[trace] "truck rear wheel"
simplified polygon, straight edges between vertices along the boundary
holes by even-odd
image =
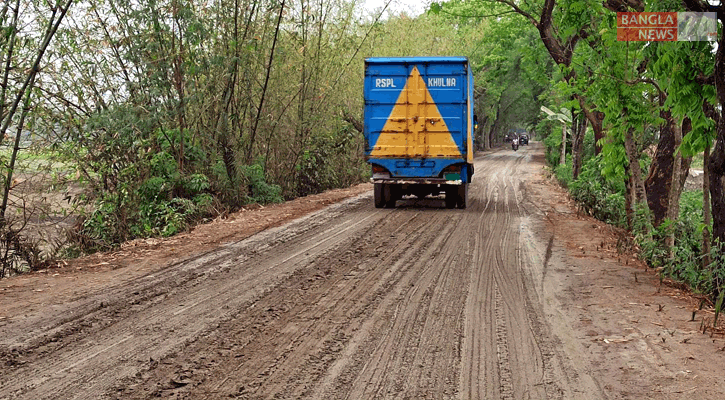
[[[465,183],[459,186],[458,187],[458,207],[461,209],[465,209],[467,206],[468,184]]]
[[[396,202],[399,197],[400,191],[397,186],[391,184],[379,183],[374,183],[374,203],[376,208],[394,208]]]
[[[383,197],[386,203],[385,206],[387,208],[395,208],[396,202],[401,197],[401,189],[399,185],[391,184],[384,184],[383,191]]]
[[[445,188],[445,206],[450,209],[455,208],[455,207],[458,202],[458,194],[456,186],[451,185]]]
[[[375,183],[374,186],[374,204],[376,208],[383,208],[386,204],[385,198],[384,195],[384,184],[380,183]]]

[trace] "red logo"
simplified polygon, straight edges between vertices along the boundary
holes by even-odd
[[[678,13],[674,12],[617,12],[617,41],[676,41],[678,37]]]

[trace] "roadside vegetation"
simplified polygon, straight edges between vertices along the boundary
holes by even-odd
[[[623,228],[631,233],[643,259],[665,277],[685,284],[716,307],[718,315],[725,296],[725,264],[723,260],[725,237],[725,198],[723,190],[725,167],[725,118],[722,112],[725,101],[725,38],[722,27],[723,6],[701,1],[656,1],[625,0],[601,2],[591,1],[542,1],[533,6],[501,0],[496,3],[537,28],[542,43],[556,64],[540,122],[533,128],[547,146],[547,159],[557,177],[583,209],[595,217]],[[617,40],[616,11],[672,11],[719,12],[718,42],[625,42]],[[684,187],[693,159],[705,171],[701,190],[685,191]]]
[[[717,51],[713,42],[619,42],[616,35],[616,11],[716,11],[721,19],[724,7],[697,0],[544,0],[516,2],[506,0],[433,2],[422,15],[365,9],[359,0],[225,0],[202,2],[183,0],[145,0],[130,2],[111,0],[9,0],[0,4],[0,151],[2,199],[0,203],[0,277],[42,267],[48,259],[110,249],[129,239],[171,235],[250,203],[273,203],[363,181],[370,175],[362,157],[362,81],[365,56],[468,56],[475,74],[475,109],[479,122],[475,144],[480,150],[499,144],[509,131],[525,129],[547,146],[547,158],[558,177],[588,213],[631,232],[651,266],[717,302],[725,291],[722,244],[725,240],[725,117],[725,36],[719,23]],[[698,159],[706,174],[701,191],[683,191],[687,172]],[[56,235],[37,234],[32,227],[49,220]]]
[[[0,211],[0,277],[45,267],[45,260],[60,256],[74,256],[114,248],[126,240],[156,236],[169,236],[250,203],[272,203],[365,181],[370,175],[362,156],[362,82],[365,56],[461,55],[478,46],[477,54],[486,54],[481,42],[488,21],[474,19],[463,25],[447,17],[426,14],[411,16],[388,9],[366,10],[361,1],[334,0],[308,1],[227,0],[204,2],[181,0],[147,0],[129,3],[115,0],[10,0],[0,3],[0,116],[0,162],[3,166],[0,182],[5,194]]]

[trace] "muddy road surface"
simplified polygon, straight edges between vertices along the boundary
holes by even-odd
[[[158,268],[88,290],[66,300],[44,304],[0,318],[0,399],[223,399],[658,399],[723,398],[725,391],[718,365],[723,365],[723,339],[698,332],[703,316],[690,323],[691,304],[672,289],[656,292],[655,277],[613,250],[611,229],[586,217],[577,217],[567,201],[543,176],[543,147],[536,142],[517,151],[503,150],[478,156],[467,210],[445,209],[443,199],[400,200],[396,209],[374,209],[371,190],[283,225]]]

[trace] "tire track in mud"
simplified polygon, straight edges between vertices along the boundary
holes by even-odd
[[[354,240],[356,247],[343,242],[337,250],[347,252],[323,279],[287,305],[291,291],[312,278],[330,260],[323,255],[253,304],[259,314],[243,311],[212,335],[196,342],[183,353],[197,356],[170,357],[139,379],[121,384],[121,398],[144,398],[150,395],[184,398],[215,397],[260,398],[504,398],[548,398],[542,381],[543,355],[534,333],[545,331],[529,313],[530,306],[518,251],[520,203],[519,184],[511,174],[522,161],[503,156],[504,164],[494,163],[481,170],[491,178],[474,186],[477,190],[468,211],[396,209]],[[221,347],[229,349],[226,355],[211,356],[208,350]],[[172,384],[157,384],[172,376]],[[252,321],[249,325],[239,324],[238,320]],[[174,387],[177,381],[185,383],[183,387]],[[262,311],[274,313],[266,318]]]
[[[476,160],[476,173],[467,210],[447,210],[441,200],[404,201],[394,210],[375,209],[369,194],[266,232],[78,301],[74,316],[60,315],[41,325],[29,320],[0,328],[0,350],[17,352],[0,385],[0,394],[11,399],[75,398],[144,399],[154,397],[184,399],[212,398],[351,399],[564,399],[558,380],[573,384],[543,316],[539,279],[545,266],[531,263],[533,247],[521,250],[522,220],[528,218],[522,172],[530,157],[524,149],[518,152],[500,151]]]
[[[192,261],[164,270],[172,278],[160,281],[161,290],[154,286],[149,289],[152,293],[142,294],[143,279],[118,291],[114,300],[119,304],[102,313],[88,313],[65,323],[64,334],[59,335],[57,326],[49,328],[45,343],[15,344],[18,367],[8,371],[0,385],[0,393],[13,393],[13,397],[32,398],[98,398],[118,378],[136,373],[149,359],[158,360],[195,337],[231,312],[234,308],[251,301],[270,288],[272,284],[311,262],[308,252],[324,252],[377,219],[383,219],[385,212],[371,213],[361,219],[349,212],[334,213],[320,219],[335,222],[332,229],[304,219],[260,237],[254,237]],[[173,276],[194,270],[189,279],[176,280]],[[292,254],[275,251],[290,244],[294,245]],[[133,304],[124,306],[124,293],[130,293]],[[33,357],[42,357],[46,361],[30,363]],[[355,209],[360,206],[359,201],[355,204],[341,207]],[[89,305],[83,304],[78,309],[80,315]],[[289,235],[297,229],[302,235]],[[278,270],[269,273],[276,265]]]
[[[365,332],[371,349],[368,353],[358,352],[353,358],[356,362],[350,363],[347,374],[355,377],[350,386],[337,385],[332,393],[347,393],[340,398],[361,398],[448,398],[456,391],[456,372],[461,345],[454,339],[460,336],[461,309],[465,298],[464,292],[460,292],[462,271],[467,268],[468,258],[465,254],[460,254],[460,243],[465,224],[454,221],[442,225],[436,240],[415,258],[405,261],[413,267],[400,286],[400,291],[407,292],[404,296],[396,298],[395,293],[388,295],[373,320],[390,321],[386,325],[370,332]]]
[[[247,259],[256,254],[288,242],[292,245],[302,240],[307,240],[303,234],[307,232],[319,234],[321,225],[333,219],[341,217],[350,206],[346,203],[333,206],[325,213],[319,212],[295,222],[290,229],[286,227],[276,228],[249,238],[241,242],[208,252],[180,262],[174,263],[155,273],[110,287],[96,294],[80,299],[71,304],[72,312],[60,313],[50,318],[45,313],[42,317],[30,315],[20,321],[0,327],[0,355],[4,352],[28,353],[42,346],[54,343],[70,335],[86,336],[98,330],[99,321],[112,320],[128,308],[129,304],[135,306],[152,301],[156,298],[168,295],[170,290],[198,281],[202,281],[223,269],[229,269],[229,260],[236,262]]]
[[[508,332],[506,324],[506,316],[503,310],[503,303],[500,292],[496,287],[494,296],[495,302],[496,338],[496,357],[498,364],[498,376],[500,391],[500,400],[514,399],[513,381],[510,363],[510,354],[508,342]]]
[[[337,351],[341,350],[359,328],[354,322],[379,309],[376,304],[393,294],[394,298],[401,297],[401,280],[411,267],[404,262],[430,243],[432,228],[442,223],[442,217],[427,218],[418,212],[412,213],[393,213],[385,224],[375,225],[367,234],[353,240],[354,250],[345,252],[353,256],[338,257],[340,264],[332,266],[330,275],[321,280],[318,287],[305,290],[305,298],[297,301],[272,319],[256,325],[262,331],[254,332],[255,326],[240,325],[236,320],[260,322],[260,317],[249,311],[243,311],[214,333],[212,337],[202,339],[184,352],[202,355],[193,360],[166,360],[170,366],[150,371],[144,379],[150,382],[158,381],[160,376],[179,374],[173,370],[190,363],[199,365],[200,358],[207,358],[205,351],[223,338],[236,349],[230,360],[219,363],[220,367],[195,368],[186,376],[203,382],[192,390],[175,390],[166,387],[165,394],[182,392],[190,398],[224,395],[236,395],[245,398],[266,397],[299,398],[305,396],[312,384],[320,378]],[[316,267],[302,271],[281,284],[279,288],[255,303],[253,308],[263,310],[270,305],[277,304],[315,273]],[[266,357],[247,357],[263,348],[270,354]],[[145,397],[136,389],[133,393],[127,392],[123,397]],[[381,236],[390,236],[392,243],[380,243]],[[323,265],[330,260],[319,259],[316,265]],[[412,226],[417,234],[409,235]],[[402,288],[411,287],[407,281]],[[265,342],[260,338],[273,338]],[[215,377],[227,376],[220,380]]]
[[[342,268],[353,270],[361,258],[370,257],[369,262],[363,261],[362,273],[357,274],[357,283],[353,283],[353,292],[349,293],[349,281],[340,282],[333,287],[325,286],[324,302],[317,302],[321,306],[312,308],[310,318],[322,322],[306,333],[308,337],[319,339],[310,341],[310,346],[316,347],[319,342],[337,344],[336,348],[341,349],[343,342],[349,341],[351,324],[356,320],[364,317],[369,311],[374,309],[380,298],[394,287],[402,275],[404,265],[400,262],[427,244],[429,240],[422,233],[430,230],[433,225],[439,223],[437,219],[426,220],[415,213],[412,218],[408,215],[403,216],[415,221],[417,234],[409,235],[405,233],[412,226],[401,226],[394,217],[389,225],[375,227],[374,231],[391,232],[396,236],[396,242],[382,245],[375,242],[369,242],[369,247],[356,253]],[[298,351],[289,358],[300,365],[295,368],[291,366],[264,380],[264,384],[259,385],[261,393],[252,393],[252,395],[297,398],[305,393],[310,380],[317,381],[321,376],[319,372],[327,368],[326,362],[322,365],[313,361],[329,356],[329,350],[326,346],[315,351]],[[329,320],[338,328],[328,333],[329,325],[325,324]],[[296,370],[291,380],[288,371]],[[245,375],[243,371],[239,375],[243,380]],[[391,224],[398,229],[389,230]],[[399,218],[404,215],[394,215]]]
[[[467,306],[461,381],[461,398],[472,399],[517,399],[522,398],[543,399],[548,398],[545,389],[541,384],[543,367],[541,344],[533,331],[543,329],[538,320],[526,306],[530,301],[527,291],[535,289],[525,278],[528,274],[522,273],[525,263],[518,248],[520,239],[520,220],[524,212],[521,205],[523,198],[520,189],[519,169],[529,158],[521,152],[517,153],[498,152],[476,170],[489,177],[485,188],[474,191],[485,206],[480,212],[475,233],[474,252],[477,256],[471,270],[471,285]]]

